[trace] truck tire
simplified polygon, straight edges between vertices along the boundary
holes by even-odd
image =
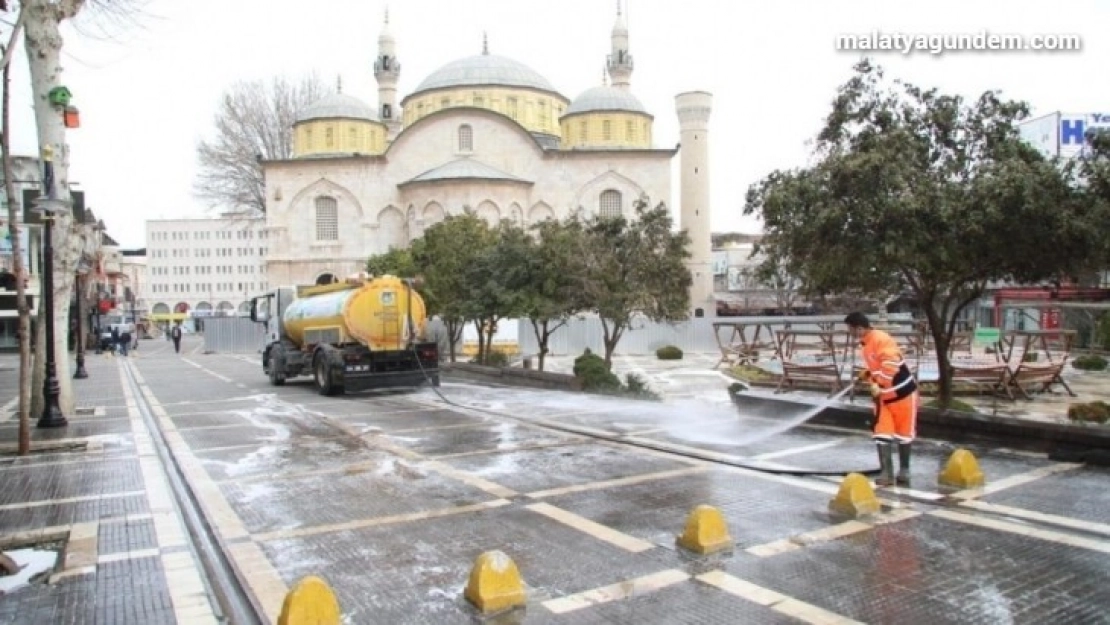
[[[284,368],[284,360],[282,351],[279,347],[275,346],[270,348],[264,356],[264,360],[265,364],[264,369],[272,386],[284,386],[286,379]]]
[[[343,387],[335,383],[331,365],[327,356],[324,352],[318,352],[314,359],[313,368],[313,376],[318,391],[321,395],[328,396],[334,396],[343,393]]]

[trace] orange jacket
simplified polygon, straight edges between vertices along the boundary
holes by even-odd
[[[882,390],[881,399],[887,404],[909,395],[917,389],[916,383],[904,359],[898,344],[888,333],[875,329],[870,329],[861,338],[861,349],[864,365],[870,374],[872,382],[878,385]]]

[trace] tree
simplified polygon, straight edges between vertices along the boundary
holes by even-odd
[[[366,266],[366,272],[372,275],[392,275],[405,278],[414,278],[418,276],[419,272],[417,268],[410,248],[392,248],[387,252],[369,257]]]
[[[199,170],[195,191],[198,197],[211,205],[263,214],[266,209],[265,186],[261,161],[289,159],[293,154],[293,125],[300,109],[323,96],[326,91],[318,77],[310,74],[295,85],[280,76],[267,83],[262,81],[238,82],[224,94],[215,119],[216,136],[211,142],[201,141],[197,147]]]
[[[12,250],[12,272],[16,278],[16,296],[18,317],[19,371],[18,410],[18,455],[27,455],[30,451],[30,419],[32,388],[31,351],[30,347],[31,337],[30,311],[26,299],[26,284],[27,269],[24,265],[20,223],[22,206],[15,188],[10,146],[11,142],[10,107],[10,57],[22,29],[25,16],[21,11],[8,43],[2,50],[2,94],[0,128],[0,157],[3,166],[4,190],[8,205],[8,227]]]
[[[755,267],[751,268],[751,275],[759,285],[770,289],[774,297],[777,310],[784,314],[790,314],[794,307],[800,295],[801,281],[792,271],[788,260],[775,250],[770,250]],[[757,243],[752,254],[753,258],[762,251]]]
[[[63,107],[52,102],[48,94],[62,84],[60,56],[63,43],[59,25],[81,14],[89,13],[95,17],[119,19],[129,14],[137,3],[127,0],[22,0],[20,7],[30,78],[38,141],[42,155],[53,154],[53,178],[44,187],[44,195],[68,203],[71,199],[68,180],[69,151],[65,141]],[[53,229],[57,233],[54,249],[53,301],[61,303],[54,307],[54,319],[45,319],[41,306],[36,339],[35,370],[32,383],[31,412],[39,412],[43,403],[41,375],[46,348],[43,329],[46,323],[53,323],[55,343],[51,348],[56,355],[56,376],[59,383],[59,405],[63,413],[72,413],[75,404],[72,389],[69,359],[65,357],[68,348],[69,310],[65,303],[70,301],[76,267],[82,244],[80,237],[74,235],[71,211],[63,210],[54,216]]]
[[[896,81],[891,88],[885,83],[881,70],[864,61],[856,66],[856,74],[841,88],[817,142],[818,163],[808,169],[773,173],[749,190],[744,214],[760,213],[764,221],[771,258],[788,258],[793,273],[812,291],[829,294],[855,290],[879,295],[911,290],[929,323],[940,369],[939,400],[946,406],[952,393],[949,344],[961,311],[981,297],[988,281],[1011,280],[1027,283],[1072,276],[1089,262],[1097,244],[1091,206],[1060,169],[1020,138],[1014,124],[1029,115],[1024,103],[1002,100],[996,92],[987,91],[974,102]]]
[[[680,321],[689,317],[689,289],[692,283],[692,276],[684,263],[689,257],[689,235],[684,231],[674,232],[668,209],[663,203],[649,209],[647,200],[638,200],[635,205],[635,220],[595,216],[584,224],[585,233],[578,253],[584,266],[576,286],[580,291],[583,303],[597,312],[602,324],[606,366],[611,368],[612,356],[621,337],[631,327],[634,316],[641,315],[653,321]]]
[[[462,303],[463,316],[474,323],[478,336],[478,363],[489,364],[493,337],[501,320],[522,314],[526,308],[529,274],[529,262],[534,246],[529,234],[509,220],[503,220],[496,229],[491,231],[491,242],[482,248],[470,264],[464,266],[463,282],[466,286],[467,296]]]
[[[437,311],[447,329],[450,347],[449,351],[451,363],[456,361],[455,347],[461,338],[467,312],[466,304],[471,296],[466,278],[467,268],[473,265],[485,250],[493,244],[493,235],[488,225],[471,211],[467,211],[460,215],[451,216],[427,228],[424,233],[421,244],[412,246],[413,259],[417,268],[424,276],[425,288],[437,303]]]
[[[526,300],[523,313],[528,317],[539,346],[538,369],[543,372],[550,339],[554,332],[568,323],[570,317],[583,306],[580,290],[575,288],[583,269],[577,250],[581,248],[584,234],[581,222],[570,220],[561,222],[553,219],[547,219],[533,226],[536,235],[535,248],[526,261],[528,277],[525,287]]]

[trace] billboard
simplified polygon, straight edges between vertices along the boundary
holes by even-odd
[[[1098,113],[1061,113],[1057,112],[1021,123],[1018,128],[1020,136],[1047,156],[1057,156],[1071,158],[1082,155],[1087,145],[1087,140],[1091,133],[1110,131],[1110,112]]]

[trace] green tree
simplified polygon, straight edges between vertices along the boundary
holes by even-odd
[[[414,260],[414,254],[411,248],[391,248],[388,252],[372,256],[367,260],[366,271],[372,275],[393,275],[398,277],[411,278],[416,278],[420,274]]]
[[[582,259],[578,252],[582,245],[584,233],[582,223],[574,220],[559,221],[549,218],[533,226],[536,237],[534,248],[525,265],[528,271],[524,314],[529,318],[539,348],[538,369],[544,370],[550,337],[560,328],[565,326],[571,316],[583,307],[581,290],[576,288],[583,270]]]
[[[668,208],[662,203],[650,209],[646,200],[638,200],[635,205],[636,219],[595,217],[586,222],[579,253],[583,269],[577,280],[583,304],[597,312],[602,324],[606,366],[611,367],[612,355],[623,334],[631,327],[633,318],[639,315],[653,321],[682,321],[689,316],[689,289],[693,279],[684,262],[691,256],[688,250],[690,239],[685,231],[674,232]]]
[[[468,211],[460,215],[450,216],[425,230],[422,241],[412,246],[411,250],[415,267],[424,275],[424,289],[435,303],[437,312],[446,327],[450,344],[449,352],[451,363],[456,361],[455,347],[461,338],[463,327],[467,319],[467,303],[472,297],[467,279],[467,271],[494,241],[493,233],[486,223],[472,212]]]
[[[464,281],[467,287],[468,297],[463,303],[464,316],[474,323],[478,336],[478,363],[489,364],[493,336],[500,320],[523,314],[526,308],[529,276],[528,263],[534,247],[531,236],[520,227],[504,219],[492,233],[492,243],[480,250],[473,262],[466,267]]]
[[[856,74],[842,86],[818,139],[816,166],[796,171],[775,172],[749,190],[744,214],[761,214],[767,235],[763,243],[785,258],[810,290],[827,294],[855,290],[873,293],[891,293],[906,288],[913,292],[929,323],[940,370],[939,398],[943,406],[951,400],[950,340],[961,311],[981,297],[988,281],[1009,280],[1028,283],[1063,278],[1081,270],[1097,244],[1091,206],[1062,171],[1019,137],[1015,124],[1029,114],[1026,104],[1004,100],[989,90],[973,102],[900,82],[888,87],[881,70],[864,61],[856,66]]]

